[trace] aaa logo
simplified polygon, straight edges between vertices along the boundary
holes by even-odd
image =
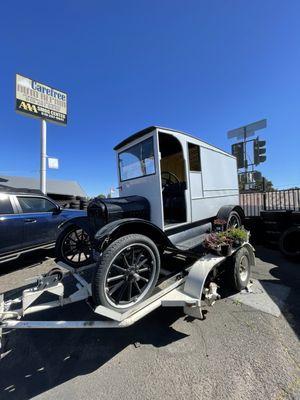
[[[36,106],[29,103],[27,103],[23,101],[22,101],[19,106],[19,109],[22,109],[26,111],[33,112],[37,114],[38,114],[38,111]]]

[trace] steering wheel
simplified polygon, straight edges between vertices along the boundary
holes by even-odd
[[[167,187],[172,184],[177,183],[181,182],[180,181],[179,179],[174,173],[166,171],[162,171],[161,173],[162,187],[162,191],[164,191],[166,187]]]

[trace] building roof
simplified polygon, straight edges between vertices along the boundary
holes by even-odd
[[[47,194],[53,194],[65,196],[74,196],[87,197],[87,195],[80,185],[75,181],[61,180],[57,180],[47,179]],[[39,179],[31,177],[10,176],[6,176],[0,175],[0,186],[3,190],[6,186],[9,189],[22,189],[39,190]]]

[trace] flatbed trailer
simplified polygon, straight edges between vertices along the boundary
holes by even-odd
[[[95,264],[75,269],[61,262],[47,274],[35,279],[36,283],[33,287],[23,290],[22,295],[14,299],[4,299],[4,295],[0,294],[0,332],[1,338],[4,330],[19,329],[38,329],[121,328],[128,327],[159,307],[183,307],[184,313],[194,318],[203,319],[202,308],[202,298],[211,306],[220,296],[217,291],[217,284],[211,281],[208,286],[205,284],[209,275],[214,268],[219,266],[226,261],[230,264],[235,264],[238,255],[244,248],[248,250],[251,266],[255,265],[254,248],[247,242],[234,250],[230,257],[207,254],[195,260],[192,265],[168,277],[157,286],[150,297],[139,303],[134,307],[124,312],[116,311],[101,305],[93,305],[91,298],[92,294],[91,285],[84,276],[85,272],[94,268]],[[93,320],[69,321],[28,320],[23,318],[28,315],[86,300],[93,312],[105,319]],[[68,275],[76,280],[76,290],[65,298],[65,279]],[[34,304],[45,292],[57,296],[56,300]]]

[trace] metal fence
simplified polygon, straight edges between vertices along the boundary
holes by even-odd
[[[259,216],[261,210],[289,210],[300,211],[300,189],[288,189],[286,190],[279,190],[264,192],[248,192],[240,194],[240,203],[244,210],[246,216]]]

